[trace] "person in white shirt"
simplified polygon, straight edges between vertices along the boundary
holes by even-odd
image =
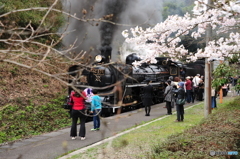
[[[197,97],[198,91],[198,86],[201,79],[200,76],[200,74],[198,74],[193,78],[192,82],[193,82],[194,91],[195,95],[194,95],[197,99],[195,100],[198,100],[198,95]]]
[[[198,87],[198,85],[201,79],[200,76],[200,74],[197,74],[193,79],[194,85],[192,86],[197,87]]]

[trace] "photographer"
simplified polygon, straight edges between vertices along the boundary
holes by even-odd
[[[183,122],[184,118],[184,107],[183,107],[185,103],[185,93],[184,86],[184,82],[179,82],[178,84],[179,88],[175,90],[174,89],[174,94],[176,98],[176,104],[177,116],[177,120],[174,122]]]

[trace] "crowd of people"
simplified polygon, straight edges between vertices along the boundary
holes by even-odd
[[[166,83],[166,87],[164,93],[164,101],[166,102],[167,114],[165,115],[172,115],[172,110],[176,105],[177,118],[175,122],[184,122],[184,104],[195,103],[195,100],[202,101],[204,100],[203,96],[204,92],[204,77],[199,74],[193,77],[189,76],[184,78],[174,77],[170,76]],[[72,91],[70,95],[70,99],[72,106],[70,112],[70,116],[72,119],[72,124],[70,132],[70,137],[74,140],[77,136],[77,122],[80,118],[80,123],[79,136],[81,140],[85,140],[86,131],[85,124],[87,118],[86,107],[86,102],[91,104],[91,108],[90,112],[93,117],[93,127],[90,131],[95,131],[100,130],[100,113],[102,109],[101,99],[99,95],[97,90],[93,90],[88,88],[84,89],[86,90]],[[147,85],[142,88],[143,94],[142,99],[143,105],[145,108],[145,116],[150,116],[153,94],[153,86],[150,85],[151,80],[146,80]],[[227,86],[229,92],[235,93],[239,96],[240,86],[240,80],[238,76],[230,78],[230,85]],[[217,108],[216,99],[217,95],[217,91],[213,88],[211,90],[211,98],[212,104],[211,102],[212,109]]]
[[[195,100],[199,101],[203,101],[204,99],[204,77],[197,73],[195,77],[188,76],[184,78],[174,77],[170,76],[167,82],[166,81],[167,86],[164,93],[164,101],[166,102],[167,114],[165,115],[172,115],[172,107],[173,109],[175,104],[176,105],[177,115],[177,122],[182,121],[183,121],[183,117],[184,111],[182,106],[186,104],[194,103]],[[226,83],[226,92],[232,92],[232,94],[239,95],[240,93],[240,79],[238,76],[234,76],[229,79],[229,83]],[[219,94],[218,90],[212,87],[211,90],[211,107],[212,109],[217,108],[217,106],[216,99]],[[178,101],[181,98],[185,100],[185,102],[183,105],[179,104]],[[180,96],[178,95],[181,94]]]
[[[167,114],[165,115],[172,115],[172,107],[173,109],[176,104],[177,117],[176,122],[182,122],[184,118],[184,104],[194,103],[195,100],[202,101],[203,101],[204,85],[204,79],[202,75],[201,77],[199,73],[194,77],[192,77],[188,76],[184,78],[174,77],[170,76],[167,82],[166,81],[167,86],[164,93],[164,101],[166,102]]]

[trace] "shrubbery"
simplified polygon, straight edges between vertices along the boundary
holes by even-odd
[[[6,22],[7,21],[9,25],[23,27],[27,26],[30,22],[32,26],[36,29],[40,23],[45,14],[46,14],[47,10],[43,11],[40,11],[34,10],[32,11],[26,11],[14,13],[5,18],[4,22]],[[37,7],[49,7],[53,4],[55,0],[18,0],[12,1],[6,0],[2,0],[0,3],[1,8],[0,13],[1,14],[2,14],[16,10]],[[43,26],[48,27],[50,27],[51,31],[55,32],[62,23],[64,19],[63,20],[63,16],[61,13],[51,12],[46,19]],[[56,4],[55,8],[61,10],[62,7],[61,2],[60,0],[57,5]]]
[[[69,126],[71,122],[69,118],[69,114],[62,107],[63,101],[63,97],[54,100],[48,104],[39,106],[35,105],[28,105],[24,106],[20,105],[8,105],[2,108],[0,112],[0,143],[8,142],[11,141],[28,137],[46,132],[57,130],[64,127]]]
[[[35,30],[37,35],[45,34],[44,36],[40,36],[34,40],[36,40],[45,44],[51,44],[52,41],[57,41],[60,37],[56,34],[52,34],[57,32],[64,22],[64,17],[62,13],[53,11],[50,11],[45,19],[43,20],[43,18],[48,11],[47,9],[43,10],[27,10],[19,12],[14,12],[17,10],[21,9],[25,9],[39,7],[49,7],[53,4],[55,0],[18,0],[12,1],[6,0],[2,0],[0,3],[0,15],[2,15],[6,13],[11,12],[9,15],[1,17],[1,23],[5,26],[1,27],[6,31],[1,34],[1,38],[3,39],[7,39],[13,36],[11,30],[16,31],[25,31],[26,35],[22,34],[21,37],[23,39],[29,36],[31,32],[30,32],[32,29]],[[54,7],[55,9],[62,10],[62,5],[60,0]],[[1,48],[8,48],[9,46],[1,42],[0,45]],[[28,44],[30,45],[25,47],[33,47],[37,45],[32,45]],[[40,27],[40,23],[44,20],[41,26]]]

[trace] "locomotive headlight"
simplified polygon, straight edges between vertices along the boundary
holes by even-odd
[[[97,55],[96,57],[95,55],[95,61],[97,62],[101,62],[103,58],[101,55]]]
[[[181,68],[184,66],[181,64],[176,64]]]

